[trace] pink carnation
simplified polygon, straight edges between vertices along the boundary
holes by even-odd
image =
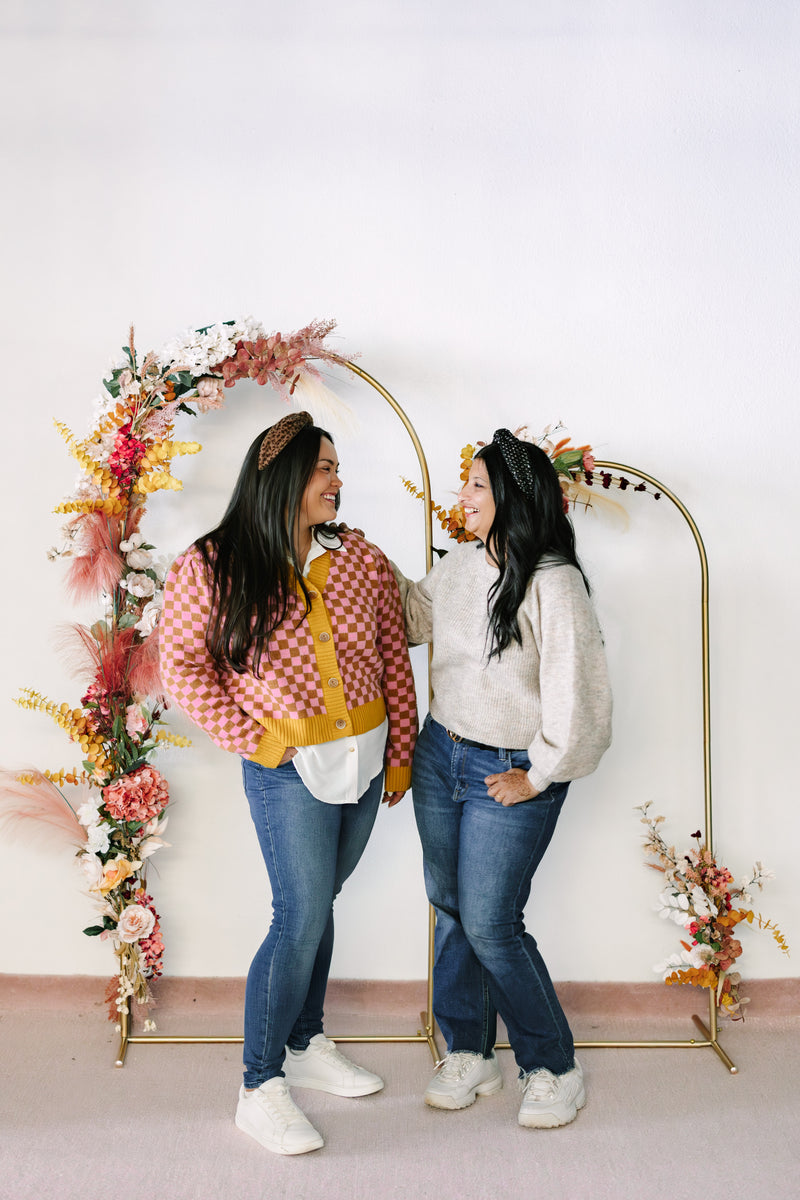
[[[122,776],[103,789],[104,805],[110,816],[118,821],[147,821],[156,816],[166,807],[169,798],[167,781],[152,767],[146,766],[131,774]]]

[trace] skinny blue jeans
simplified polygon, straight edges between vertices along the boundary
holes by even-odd
[[[426,891],[436,915],[434,950],[434,1013],[449,1051],[470,1051],[489,1057],[496,1040],[497,1013],[504,1020],[520,1073],[544,1067],[559,1075],[574,1067],[574,1044],[571,1031],[534,938],[525,930],[523,914],[534,874],[551,840],[569,783],[554,783],[535,799],[504,807],[488,795],[484,777],[516,767],[530,769],[527,752],[500,748],[493,752],[453,742],[445,728],[428,715],[415,750],[412,789],[416,820],[423,848]]]
[[[359,861],[374,824],[382,794],[382,775],[378,774],[356,804],[337,805],[320,802],[306,788],[291,762],[272,769],[243,759],[243,782],[272,889],[272,921],[267,936],[254,957],[247,977],[244,1023],[244,1086],[252,1089],[282,1073],[285,1047],[304,1050],[313,1036],[323,1031],[323,1009],[334,939],[333,901]]]

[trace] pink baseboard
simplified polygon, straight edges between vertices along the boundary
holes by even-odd
[[[696,1011],[702,1018],[708,1011],[707,995],[694,988],[668,987],[660,983],[566,982],[555,985],[574,1026],[596,1021],[672,1019],[689,1017]],[[11,1010],[61,1010],[102,1006],[107,978],[95,976],[6,975],[0,975],[0,1009]],[[426,1006],[426,983],[422,981],[331,980],[326,1004],[329,1012],[344,1010],[351,1014],[387,1012],[416,1014]],[[160,1011],[204,1008],[208,1012],[241,1011],[244,994],[243,978],[186,977],[161,979],[153,986]],[[742,991],[749,999],[747,1021],[800,1019],[800,978],[744,981]]]

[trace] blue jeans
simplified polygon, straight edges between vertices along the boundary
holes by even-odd
[[[323,1006],[333,948],[333,901],[361,857],[374,824],[382,794],[382,774],[377,775],[356,805],[325,804],[310,795],[291,762],[277,768],[267,768],[243,759],[243,782],[271,885],[273,915],[269,933],[254,957],[247,978],[244,1025],[244,1085],[252,1089],[281,1073],[286,1047],[305,1049],[313,1036],[323,1031]]]
[[[416,746],[412,786],[415,814],[423,848],[426,891],[436,915],[434,950],[434,1013],[449,1051],[472,1051],[488,1057],[495,1042],[497,1013],[502,1017],[521,1073],[544,1067],[558,1075],[574,1066],[574,1045],[571,1032],[534,938],[525,930],[523,916],[534,873],[552,837],[569,783],[554,783],[536,798],[505,808],[488,795],[484,777],[516,767],[531,767],[525,750],[483,750],[453,742],[443,726],[428,716]]]

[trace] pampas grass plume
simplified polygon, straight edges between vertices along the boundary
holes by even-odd
[[[12,771],[0,768],[0,831],[9,839],[23,833],[37,836],[43,832],[55,835],[60,843],[66,842],[78,849],[85,843],[86,833],[59,789],[38,769]],[[78,785],[79,790],[88,791],[87,785]],[[30,778],[31,783],[21,782],[25,778]]]

